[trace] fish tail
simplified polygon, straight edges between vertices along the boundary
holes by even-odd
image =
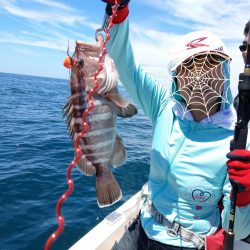
[[[102,173],[101,175],[96,174],[96,190],[98,206],[100,207],[104,207],[109,206],[115,203],[121,199],[122,195],[122,193],[119,185],[111,171],[107,171],[109,172]]]

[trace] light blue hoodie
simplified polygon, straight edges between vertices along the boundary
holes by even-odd
[[[180,108],[172,100],[172,96],[169,90],[156,81],[143,70],[141,66],[136,64],[129,38],[129,31],[128,18],[120,24],[113,27],[111,31],[111,39],[107,45],[109,55],[113,58],[122,82],[132,97],[152,121],[153,137],[150,166],[149,183],[150,197],[156,208],[170,221],[174,221],[198,234],[207,235],[213,234],[221,224],[226,228],[229,220],[230,198],[229,198],[231,187],[226,170],[226,155],[229,151],[230,143],[233,137],[233,131],[232,126],[234,119],[232,106],[224,105],[225,109],[211,116],[209,121],[205,120],[198,123],[193,120],[192,115],[188,112],[184,117]],[[166,228],[156,222],[145,206],[141,213],[142,225],[148,237],[166,244],[177,246],[194,247],[191,242],[185,242],[178,237],[172,237],[167,234]],[[250,205],[245,207],[237,208],[235,222],[235,239],[245,238],[250,232]],[[218,202],[223,195],[224,210],[221,215],[218,207]]]

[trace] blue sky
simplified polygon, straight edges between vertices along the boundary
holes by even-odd
[[[0,72],[5,72],[62,78],[68,78],[68,72],[62,65],[69,41],[71,50],[73,50],[75,40],[79,40],[94,43],[95,30],[101,26],[104,13],[105,4],[99,0],[64,0],[60,1],[50,0],[0,0],[0,43],[1,53]],[[244,67],[238,47],[239,43],[243,40],[243,27],[250,17],[249,13],[250,7],[250,0],[195,0],[178,0],[174,1],[160,0],[131,0],[130,9],[131,37],[136,58],[148,71],[161,81],[166,81],[167,75],[166,65],[167,61],[167,56],[176,39],[185,33],[197,30],[208,30],[219,36],[225,43],[233,58],[232,67],[232,76],[236,79]]]

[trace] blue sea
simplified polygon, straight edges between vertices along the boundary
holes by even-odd
[[[17,250],[21,249],[34,250],[43,249],[46,240],[57,227],[57,222],[55,214],[55,207],[58,199],[68,188],[66,180],[66,170],[74,155],[72,144],[68,133],[62,111],[69,92],[68,80],[12,74],[0,73],[0,134],[1,138],[0,153],[0,250]],[[107,215],[123,203],[142,187],[147,180],[149,172],[149,155],[151,144],[151,124],[139,109],[139,114],[129,119],[118,119],[118,133],[123,139],[127,152],[127,158],[123,166],[113,171],[123,191],[123,199],[109,208],[99,208],[96,201],[95,186],[95,177],[89,177],[82,175],[75,166],[71,174],[74,181],[74,191],[67,201],[63,204],[62,211],[65,221],[65,230],[52,246],[51,250],[63,250],[69,248]],[[128,96],[123,87],[119,87],[121,93]]]

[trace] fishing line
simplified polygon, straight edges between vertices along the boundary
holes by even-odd
[[[97,79],[98,75],[102,71],[103,67],[102,62],[104,57],[107,53],[106,44],[110,39],[110,29],[114,26],[113,22],[113,18],[117,16],[116,12],[119,6],[118,2],[119,1],[115,0],[115,3],[112,8],[112,15],[108,19],[108,26],[104,29],[98,31],[104,31],[105,35],[106,35],[103,43],[101,47],[101,52],[98,61],[99,66],[97,70],[94,75],[94,85],[92,89],[88,90],[87,97],[88,107],[83,114],[82,119],[83,130],[78,134],[74,143],[75,156],[72,162],[68,166],[66,171],[66,175],[68,186],[68,188],[59,199],[56,206],[56,215],[58,223],[58,228],[50,235],[45,244],[44,250],[49,250],[51,246],[55,241],[62,233],[64,229],[64,218],[61,213],[61,208],[63,204],[68,198],[72,194],[74,187],[74,183],[71,177],[71,172],[73,168],[82,157],[82,152],[80,146],[80,140],[84,134],[88,133],[89,129],[86,119],[88,115],[94,108],[94,104],[93,95],[100,85]],[[69,54],[67,59],[71,60]],[[68,50],[67,53],[68,55]]]

